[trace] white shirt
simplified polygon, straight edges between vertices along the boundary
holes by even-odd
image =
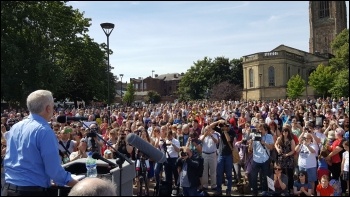
[[[169,144],[170,142],[174,145],[167,145],[167,149],[168,155],[166,152],[166,158],[169,158],[170,155],[170,158],[178,158],[178,152],[176,151],[175,150],[173,146],[175,146],[179,148],[180,148],[180,143],[177,139],[173,138],[171,141],[167,140],[166,139],[166,144]]]
[[[308,148],[304,145],[302,144],[300,145],[301,147],[299,154],[298,161],[298,166],[302,168],[307,168],[305,169],[316,167],[317,165],[316,155],[318,152],[318,145],[314,142],[309,145],[309,146],[315,150],[315,153],[311,153]]]
[[[218,135],[214,134],[213,134],[210,136],[206,136],[202,141],[202,152],[210,153],[215,152],[216,152],[217,148],[217,147],[213,139],[212,139],[212,135],[217,141],[218,139]]]
[[[348,172],[349,172],[349,151],[344,151],[342,157],[343,155],[343,159],[345,159],[344,166],[345,167],[341,170]]]

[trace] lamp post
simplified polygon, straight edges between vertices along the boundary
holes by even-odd
[[[120,74],[121,82],[121,100],[123,96],[122,87],[122,79],[124,75],[122,74]]]
[[[101,23],[100,25],[104,32],[107,38],[107,77],[108,83],[107,81],[108,86],[108,90],[107,94],[108,100],[107,107],[109,107],[110,107],[110,82],[109,78],[110,74],[110,69],[109,50],[109,37],[113,30],[115,25],[112,23]],[[107,108],[108,112],[108,123],[110,126],[110,110]]]
[[[153,77],[153,73],[156,71],[152,70],[152,79]]]

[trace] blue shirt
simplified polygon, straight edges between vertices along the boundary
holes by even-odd
[[[61,165],[61,160],[58,153],[58,147],[57,138],[47,121],[39,115],[31,114],[28,118],[21,121],[14,125],[9,132],[6,133],[7,147],[6,154],[4,159],[5,179],[6,183],[10,183],[19,186],[40,186],[46,188],[51,187],[51,179],[58,185],[62,186],[65,185],[72,180],[71,174],[64,169]]]
[[[262,163],[266,162],[269,158],[270,153],[270,149],[267,149],[269,148],[263,146],[260,141],[253,141],[253,161],[254,161],[258,163]],[[274,144],[274,142],[273,138],[271,134],[266,134],[260,137],[263,142],[264,140],[266,144],[270,144],[268,145]]]

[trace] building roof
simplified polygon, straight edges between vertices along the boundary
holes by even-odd
[[[166,74],[158,75],[159,76],[153,78],[157,79],[160,79],[165,81],[180,80],[182,78],[181,74],[177,73],[170,73]]]

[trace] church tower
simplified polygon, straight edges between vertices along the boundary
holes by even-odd
[[[309,1],[309,18],[310,28],[309,51],[310,53],[315,54],[319,53],[324,54],[328,53],[332,54],[331,43],[339,33],[347,27],[347,17],[346,6],[345,1]]]

